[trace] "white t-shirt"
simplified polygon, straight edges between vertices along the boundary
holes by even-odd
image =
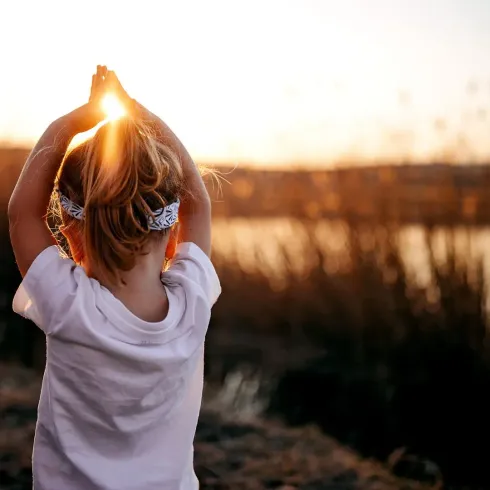
[[[45,249],[33,262],[14,298],[13,310],[33,321],[45,332],[47,340],[47,357],[38,410],[38,417],[33,452],[34,490],[198,490],[198,482],[193,469],[193,442],[202,398],[204,341],[210,318],[211,309],[221,292],[219,280],[210,260],[198,246],[192,243],[180,243],[174,258],[161,278],[170,301],[168,315],[162,322],[152,323],[139,319],[97,281],[88,277],[83,269],[70,260],[62,258],[56,245]]]

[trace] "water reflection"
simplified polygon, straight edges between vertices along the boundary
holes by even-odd
[[[324,268],[329,273],[347,271],[350,265],[349,254],[347,246],[351,229],[342,220],[322,220],[313,222],[284,218],[256,219],[234,218],[236,219],[215,219],[214,224],[214,248],[217,254],[230,261],[235,261],[244,272],[253,273],[258,271],[265,274],[274,282],[279,284],[292,272],[301,278],[317,265],[314,256],[309,255],[312,238],[325,250],[327,259]],[[394,230],[393,236],[409,275],[419,286],[427,286],[431,280],[430,253],[433,253],[437,262],[444,263],[450,253],[465,261],[470,268],[480,260],[482,260],[486,279],[490,279],[490,227],[434,227],[429,230],[421,225],[407,225]],[[374,225],[359,226],[361,246],[367,251],[376,247]],[[427,242],[430,238],[430,251]]]

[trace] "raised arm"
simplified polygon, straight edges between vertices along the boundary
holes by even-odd
[[[48,127],[35,146],[27,160],[10,199],[8,207],[9,229],[12,246],[20,272],[24,276],[35,258],[46,248],[56,243],[46,223],[46,216],[50,198],[56,174],[70,140],[68,133],[58,120]]]
[[[69,144],[75,134],[90,129],[103,119],[96,95],[102,88],[105,67],[98,67],[97,73],[92,80],[91,100],[85,105],[51,123],[39,140],[30,154],[25,164],[9,201],[8,210],[10,236],[13,249],[20,272],[24,277],[35,258],[46,248],[56,243],[46,223],[46,217],[56,175]]]
[[[192,242],[199,246],[209,257],[211,253],[211,201],[198,168],[182,143],[164,121],[140,104],[129,97],[121,85],[114,72],[108,71],[107,82],[109,90],[113,89],[121,99],[131,106],[136,116],[148,120],[157,132],[162,141],[175,151],[179,156],[183,169],[185,180],[189,190],[189,197],[184,199],[179,208],[179,242]]]
[[[166,123],[153,114],[151,114],[152,118],[158,121],[158,125],[160,129],[160,135],[163,141],[172,148],[179,155],[183,170],[186,184],[190,192],[188,196],[182,200],[179,210],[179,242],[192,242],[199,246],[209,257],[211,253],[211,203],[210,198],[200,173],[196,165],[188,152],[180,140],[166,124]]]

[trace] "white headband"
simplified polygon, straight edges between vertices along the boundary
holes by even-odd
[[[181,201],[178,200],[162,208],[153,211],[154,218],[152,215],[147,215],[149,229],[155,231],[161,231],[169,228],[177,221],[180,202]],[[57,187],[56,189],[57,194],[58,192],[60,204],[67,214],[78,220],[83,220],[84,211],[83,207],[73,202],[64,195],[61,192]]]

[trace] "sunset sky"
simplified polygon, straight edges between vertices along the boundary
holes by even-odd
[[[129,93],[167,121],[197,160],[236,163],[247,162],[263,164],[325,164],[345,160],[399,159],[430,160],[438,157],[480,160],[490,156],[490,0],[203,0],[107,1],[18,0],[0,2],[0,39],[3,67],[0,83],[0,139],[9,144],[32,144],[50,121],[86,101],[93,69],[98,62],[116,70]]]

